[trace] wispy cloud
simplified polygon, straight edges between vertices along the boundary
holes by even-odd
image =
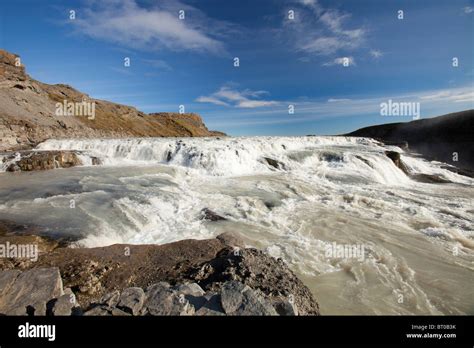
[[[166,62],[162,60],[156,59],[143,59],[143,61],[152,67],[161,70],[163,70],[170,71],[174,69]]]
[[[339,103],[350,102],[351,100],[352,99],[344,98],[331,98],[326,101],[329,103]]]
[[[81,15],[72,22],[75,26],[77,32],[94,38],[116,43],[126,47],[150,50],[156,50],[167,49],[177,51],[190,51],[209,52],[215,54],[225,52],[224,45],[217,37],[217,32],[225,32],[227,24],[207,17],[200,11],[190,6],[177,2],[161,1],[156,3],[151,7],[142,7],[134,0],[91,0],[88,7],[81,10]],[[184,21],[178,18],[178,9],[183,9],[187,15]]]
[[[371,51],[369,52],[372,57],[376,60],[377,60],[383,56],[383,52],[379,50],[375,49],[371,49],[373,50],[369,50]]]
[[[337,10],[324,8],[317,1],[307,0],[299,0],[298,3],[303,5],[311,14],[302,14],[299,18],[299,22],[293,28],[300,34],[304,33],[305,40],[297,40],[297,48],[301,51],[318,55],[331,55],[343,50],[352,50],[358,48],[365,42],[366,38],[367,30],[362,27],[348,29],[346,25],[347,20],[352,16],[348,13],[343,13]],[[316,21],[313,20],[316,16]]]
[[[133,74],[130,68],[124,67],[116,67],[111,66],[109,69],[117,73],[129,76],[132,76]]]
[[[346,46],[344,42],[335,37],[319,37],[301,45],[300,49],[307,52],[320,54],[327,55],[335,53]]]
[[[299,3],[306,6],[311,8],[319,14],[322,9],[320,5],[317,0],[298,0]]]
[[[355,66],[356,64],[354,57],[350,56],[351,57],[340,57],[334,59],[334,60],[321,64],[324,66],[332,66],[336,65],[349,66]]]
[[[455,89],[453,90],[444,90],[431,94],[427,94],[420,97],[420,99],[425,100],[448,101],[457,103],[466,102],[472,102],[474,105],[474,91],[470,90],[460,89]]]
[[[253,91],[248,89],[240,91],[234,89],[230,86],[223,86],[217,91],[208,96],[201,96],[196,99],[197,102],[206,103],[210,103],[221,106],[231,106],[239,108],[255,108],[272,106],[278,104],[278,101],[266,100],[261,98],[269,93],[265,91]]]
[[[473,12],[474,12],[474,8],[470,6],[467,6],[463,8],[463,12],[467,14],[469,14]]]
[[[389,100],[400,102],[421,102],[421,117],[436,116],[451,112],[473,108],[474,102],[474,93],[471,86],[465,86],[452,89],[430,90],[395,95],[377,96],[369,96],[365,98],[354,98],[336,97],[325,100],[302,100],[284,101],[270,108],[259,110],[235,110],[231,117],[218,115],[213,119],[213,127],[236,127],[254,125],[291,124],[315,121],[337,117],[351,117],[363,115],[381,116],[380,123],[387,121],[380,114],[380,104]],[[287,104],[295,104],[295,113],[288,118]]]

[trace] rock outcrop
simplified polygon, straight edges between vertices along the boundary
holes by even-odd
[[[460,171],[459,174],[463,175],[470,173],[474,170],[474,143],[472,140],[472,134],[474,127],[474,109],[470,109],[437,117],[417,120],[403,123],[393,123],[371,126],[359,129],[353,132],[346,134],[346,136],[369,137],[380,140],[388,145],[396,145],[406,149],[409,147],[411,151],[417,152],[428,158],[447,163],[467,171],[468,172]]]
[[[424,183],[438,184],[449,183],[452,182],[437,175],[422,173],[412,173],[406,166],[402,161],[400,153],[395,151],[386,151],[385,154],[391,159],[394,164],[413,180]]]
[[[14,151],[24,149],[30,149],[37,144],[47,139],[54,138],[58,139],[65,138],[139,137],[182,136],[208,136],[225,135],[220,132],[209,131],[204,124],[200,116],[196,114],[163,113],[147,114],[140,111],[133,107],[95,99],[67,85],[62,84],[50,85],[39,82],[27,75],[19,56],[0,49],[0,151]],[[83,102],[90,107],[93,103],[94,115],[76,112],[87,110],[79,108],[74,110],[73,114],[57,112],[65,105],[73,105],[81,107]]]
[[[19,314],[46,313],[50,315],[67,315],[84,313],[88,315],[319,315],[319,308],[310,291],[296,276],[281,259],[276,259],[256,249],[244,247],[242,240],[232,233],[226,233],[214,239],[204,240],[186,240],[163,245],[116,245],[100,248],[71,248],[59,246],[52,250],[41,252],[36,261],[26,260],[17,263],[7,259],[0,260],[0,314]],[[33,284],[38,289],[42,287],[42,273],[50,275],[44,290],[39,290],[34,300],[29,293]],[[15,297],[14,293],[22,294],[22,299]]]
[[[402,162],[400,153],[395,151],[385,151],[385,154],[391,159],[393,163],[407,175],[409,175],[409,172],[405,165]]]
[[[207,208],[203,208],[201,212],[201,218],[202,220],[215,221],[223,221],[227,220],[226,218],[219,215],[213,211]]]
[[[5,169],[7,172],[26,171],[46,170],[58,168],[68,168],[83,164],[76,153],[71,151],[19,151],[5,156],[2,161],[6,167]]]

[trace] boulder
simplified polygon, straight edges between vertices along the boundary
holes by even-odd
[[[261,316],[278,315],[278,314],[272,305],[270,301],[266,300],[264,296],[257,291],[252,290],[254,289],[246,288],[242,293],[243,297],[242,302],[238,308],[235,312],[228,314],[243,316],[247,315],[256,316]]]
[[[217,316],[225,315],[224,309],[222,308],[221,301],[221,295],[212,293],[205,297],[208,297],[207,302],[200,307],[196,312],[195,315],[200,316],[210,316],[219,315]]]
[[[196,310],[202,307],[208,300],[204,297],[205,293],[203,289],[196,283],[186,283],[178,285],[173,288],[179,296],[183,295]]]
[[[237,311],[243,302],[244,298],[243,292],[251,288],[239,282],[235,281],[229,281],[224,284],[221,289],[221,303],[222,307],[226,314],[228,314]]]
[[[90,309],[83,314],[86,316],[110,316],[112,315],[107,306],[102,306],[98,305],[100,306],[96,306]]]
[[[407,175],[409,175],[409,172],[405,165],[402,162],[400,153],[395,151],[385,151],[386,156],[390,158],[395,165],[396,166],[400,169]]]
[[[144,314],[155,315],[190,315],[194,314],[195,310],[191,303],[186,299],[184,295],[179,295],[173,291],[173,290],[162,283],[158,283],[147,288],[146,294],[146,298],[144,306]]]
[[[335,152],[324,152],[320,154],[320,158],[322,161],[331,162],[343,162],[344,160],[343,154]]]
[[[196,296],[202,296],[206,293],[205,292],[197,283],[186,283],[175,286],[175,290],[180,294]]]
[[[227,315],[277,315],[277,313],[270,302],[266,300],[263,296],[246,285],[236,281],[230,281],[225,283],[224,283],[221,289],[221,304],[224,311]]]
[[[21,273],[21,271],[17,270],[6,270],[0,272],[0,300],[6,296],[9,292],[15,281]]]
[[[219,215],[213,211],[207,208],[205,208],[201,210],[201,220],[216,221],[223,221],[227,220],[227,219]]]
[[[113,316],[131,316],[131,314],[122,310],[118,308],[114,307],[109,310],[109,313]]]
[[[117,307],[128,313],[135,315],[139,314],[145,300],[145,294],[142,288],[136,287],[132,287],[124,290],[120,296],[119,303],[118,301]]]
[[[40,302],[46,303],[52,299],[57,298],[63,295],[63,291],[62,280],[58,268],[55,267],[51,268],[35,268],[24,272],[10,271],[4,271],[0,272],[0,313],[10,315],[27,315],[27,307],[36,305]]]
[[[286,170],[287,169],[285,164],[280,161],[267,157],[263,157],[264,160],[267,164],[276,169],[282,170]]]
[[[274,308],[280,316],[295,316],[299,315],[297,307],[295,305],[293,300],[287,299],[278,299],[272,303]]]
[[[73,308],[77,306],[76,299],[74,295],[75,294],[66,294],[62,296],[61,296],[53,302],[50,314],[54,316],[68,316],[72,314],[73,310]]]
[[[120,299],[120,292],[117,290],[114,291],[106,294],[99,300],[99,304],[105,305],[110,307],[114,307],[119,303]]]

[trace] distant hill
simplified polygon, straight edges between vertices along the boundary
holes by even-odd
[[[147,114],[142,112],[133,107],[91,98],[87,95],[67,85],[62,84],[50,85],[35,80],[26,74],[25,68],[18,60],[19,56],[0,49],[0,151],[6,151],[30,148],[38,143],[50,138],[75,138],[130,137],[193,136],[210,136],[225,135],[224,133],[209,131],[198,114],[163,113]],[[79,103],[83,101],[94,103],[95,117],[58,115],[58,104]]]
[[[450,164],[463,169],[474,170],[474,109],[453,113],[433,118],[422,119],[404,123],[395,123],[372,126],[359,129],[346,135],[350,136],[367,137],[378,139],[385,142],[394,142],[396,143],[407,142],[410,149],[422,154],[426,157]],[[458,153],[458,162],[453,161],[453,152]]]

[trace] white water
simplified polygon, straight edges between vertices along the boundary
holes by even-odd
[[[80,150],[85,167],[37,173],[0,174],[0,217],[42,225],[53,234],[79,237],[81,246],[99,246],[117,243],[163,243],[189,238],[209,238],[225,231],[239,231],[249,245],[262,248],[277,257],[282,257],[313,291],[324,314],[474,314],[474,225],[473,180],[442,169],[439,163],[430,162],[402,153],[402,160],[413,173],[434,174],[449,180],[452,184],[427,184],[411,181],[383,152],[387,150],[403,151],[395,147],[381,145],[371,139],[334,137],[258,137],[254,138],[174,138],[103,140],[51,140],[39,145],[38,150]],[[365,260],[327,257],[325,251],[332,243],[364,245]],[[208,222],[200,220],[200,210],[208,208],[229,219],[222,222]],[[285,167],[277,169],[269,165],[263,157],[278,160]],[[103,166],[91,166],[90,156],[100,157]],[[69,208],[73,198],[76,208]]]

